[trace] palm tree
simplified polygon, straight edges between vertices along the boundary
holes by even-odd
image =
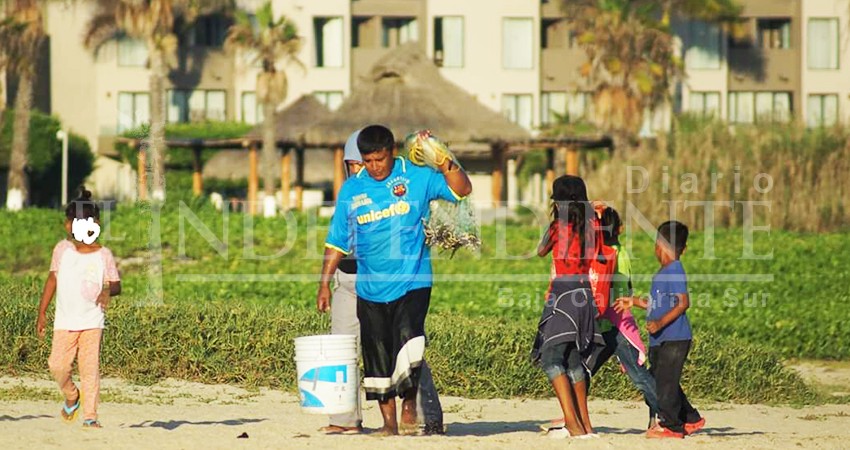
[[[152,165],[152,199],[161,201],[165,199],[164,157],[165,144],[166,98],[165,80],[171,67],[175,66],[178,40],[175,30],[175,20],[181,17],[186,24],[191,24],[199,14],[225,9],[232,6],[232,0],[97,0],[97,12],[88,24],[84,39],[85,46],[95,51],[108,42],[121,38],[137,39],[145,43],[148,55],[150,102],[150,130],[148,148]]]
[[[262,149],[263,161],[262,175],[266,199],[274,198],[274,180],[275,176],[276,142],[274,130],[274,114],[277,107],[287,96],[288,82],[285,72],[278,67],[279,63],[293,62],[301,66],[296,54],[301,50],[302,40],[298,35],[296,25],[284,16],[274,19],[271,2],[266,2],[255,12],[254,21],[243,9],[236,12],[234,25],[229,28],[224,46],[232,51],[241,50],[253,57],[252,63],[261,65],[261,70],[257,78],[257,99],[262,103],[263,117],[263,145]]]
[[[718,22],[732,21],[742,10],[733,0],[589,0],[562,0],[562,8],[588,58],[580,68],[581,75],[589,81],[594,95],[594,120],[602,130],[612,134],[618,143],[634,138],[642,125],[645,111],[656,109],[669,101],[673,83],[683,75],[682,60],[677,54],[677,44],[670,25],[671,15]]]
[[[0,69],[4,69],[17,76],[18,82],[13,123],[13,135],[7,184],[7,209],[18,210],[28,202],[29,195],[28,184],[25,170],[27,163],[27,150],[29,143],[29,123],[33,100],[33,87],[38,50],[45,37],[44,25],[41,6],[37,0],[11,0],[6,2],[5,16],[0,23]]]

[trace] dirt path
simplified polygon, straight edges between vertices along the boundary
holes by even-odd
[[[567,442],[548,439],[537,431],[537,424],[543,419],[555,417],[559,411],[554,400],[470,400],[459,398],[444,398],[448,435],[443,437],[412,437],[378,438],[367,436],[324,436],[315,431],[326,423],[326,417],[301,414],[295,395],[273,390],[248,391],[227,385],[203,385],[170,380],[150,387],[131,386],[116,380],[104,380],[100,417],[105,427],[101,430],[83,430],[79,422],[67,426],[58,419],[59,399],[55,386],[47,379],[0,378],[0,448],[144,448],[160,450],[190,448],[269,448],[392,449],[413,443],[417,449],[458,448],[509,448],[562,449],[566,444],[587,449],[622,447],[642,449],[661,448],[662,444],[643,438],[647,410],[642,403],[596,400],[591,403],[592,418],[601,438],[592,440]],[[692,448],[695,443],[702,449],[739,448],[779,449],[790,448],[847,448],[850,441],[850,405],[831,405],[805,408],[773,407],[754,405],[698,405],[708,421],[704,432],[681,441],[663,443],[664,448]],[[365,412],[367,426],[376,427],[380,420],[375,406],[371,404]],[[241,433],[247,433],[248,439],[236,439]]]
[[[818,389],[828,395],[839,397],[850,397],[850,361],[827,361],[811,360],[809,361],[799,361],[790,363],[789,366],[800,374],[802,378],[813,385]]]

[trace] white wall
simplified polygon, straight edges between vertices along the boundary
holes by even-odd
[[[50,37],[51,72],[50,76],[51,106],[53,111],[70,130],[85,137],[96,153],[99,132],[98,119],[97,70],[92,53],[84,49],[82,42],[85,23],[90,18],[92,9],[89,3],[62,4],[58,2],[50,2],[47,6],[47,32]]]

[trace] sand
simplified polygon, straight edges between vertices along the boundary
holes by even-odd
[[[756,448],[763,449],[808,448],[850,448],[850,405],[828,405],[802,408],[723,404],[697,405],[707,420],[706,429],[681,441],[667,440],[662,443],[644,438],[647,410],[640,401],[593,400],[590,405],[592,419],[601,438],[592,440],[551,440],[537,430],[540,421],[559,415],[555,400],[471,400],[453,397],[443,398],[448,432],[447,436],[423,437],[324,436],[316,430],[327,423],[327,417],[301,414],[297,397],[289,393],[266,389],[250,391],[228,385],[207,385],[171,380],[145,387],[130,385],[118,380],[106,379],[103,383],[103,400],[99,412],[104,428],[100,430],[83,430],[79,421],[68,426],[58,418],[59,398],[55,386],[48,378],[0,378],[0,448],[145,448],[158,450],[196,448],[273,448],[387,449],[404,448],[428,449],[445,448],[515,448],[556,449],[566,445],[589,449],[621,447],[643,448]],[[376,428],[380,421],[376,406],[372,403],[365,411],[366,426]],[[246,432],[248,438],[236,438]]]

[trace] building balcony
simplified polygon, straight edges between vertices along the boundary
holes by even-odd
[[[569,91],[578,89],[583,91],[582,87],[586,84],[585,80],[581,77],[579,70],[580,66],[586,61],[586,56],[583,50],[579,48],[563,47],[565,48],[550,48],[541,50],[541,90],[546,91]]]
[[[799,91],[801,84],[801,69],[802,65],[800,50],[796,48],[786,49],[736,48],[729,49],[729,90],[748,91]]]

